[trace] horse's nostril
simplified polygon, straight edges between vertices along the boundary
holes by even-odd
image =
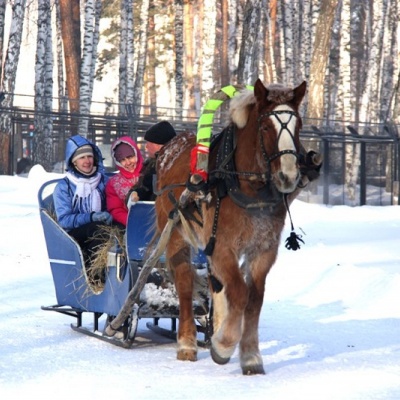
[[[286,175],[281,171],[279,171],[278,175],[280,180],[283,181],[285,181],[286,177]]]

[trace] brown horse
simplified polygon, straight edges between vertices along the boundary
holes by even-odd
[[[258,330],[259,318],[264,296],[265,279],[276,259],[282,230],[284,226],[287,208],[307,179],[301,172],[299,131],[301,127],[301,120],[298,109],[306,90],[306,82],[293,89],[277,84],[266,87],[257,79],[253,91],[246,89],[236,94],[230,102],[231,124],[212,142],[209,164],[209,192],[208,201],[201,201],[193,197],[182,211],[187,216],[185,225],[179,222],[173,230],[167,245],[166,252],[180,302],[177,359],[197,361],[196,330],[192,306],[194,275],[190,263],[190,247],[194,236],[198,246],[207,253],[210,269],[210,286],[213,302],[213,334],[211,340],[211,356],[218,365],[228,363],[238,343],[240,347],[240,362],[243,374],[264,374],[263,363],[259,348]],[[190,154],[197,141],[194,134],[186,133],[178,136],[161,150],[157,164],[157,187],[160,194],[156,201],[157,228],[161,233],[171,212],[179,202],[190,172]],[[186,224],[190,227],[191,236],[185,228]]]

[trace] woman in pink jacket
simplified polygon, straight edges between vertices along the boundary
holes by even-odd
[[[127,136],[123,136],[118,139],[112,144],[111,151],[111,155],[119,172],[112,176],[107,182],[105,191],[106,197],[107,209],[114,221],[126,227],[127,224],[128,210],[126,203],[126,197],[129,191],[138,181],[143,163],[143,158],[141,153],[134,140]]]

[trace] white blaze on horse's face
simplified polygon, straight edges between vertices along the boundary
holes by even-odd
[[[272,111],[277,111],[281,112],[276,116],[271,114],[270,118],[272,121],[279,137],[278,144],[278,148],[279,152],[289,150],[297,153],[296,147],[294,141],[297,117],[292,114],[294,110],[286,105],[279,105]],[[296,155],[290,153],[281,155],[280,158],[281,169],[274,178],[275,184],[280,192],[285,193],[290,193],[295,190],[300,178]],[[283,112],[288,110],[288,113]]]

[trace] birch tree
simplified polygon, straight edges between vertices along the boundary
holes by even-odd
[[[56,58],[57,72],[58,94],[58,107],[61,112],[64,113],[66,112],[68,107],[65,90],[64,62],[63,56],[62,37],[61,19],[59,2],[55,2],[55,12],[56,16],[55,20],[56,26]]]
[[[260,21],[260,13],[261,15],[260,5],[258,0],[247,0],[246,6],[244,12],[242,42],[239,59],[238,72],[238,82],[245,84],[254,84],[254,83],[258,76],[257,63],[257,49],[258,43],[257,43]]]
[[[4,43],[4,39],[5,31],[4,33],[5,21],[6,0],[0,0],[0,82],[1,84],[0,91],[3,91],[2,83],[3,81],[3,63]]]
[[[307,114],[307,118],[312,119],[318,119],[322,121],[324,113],[324,86],[326,70],[329,54],[331,31],[338,0],[322,0],[321,12],[320,12],[316,28],[315,38],[310,69],[310,78]]]
[[[93,84],[97,55],[97,47],[99,39],[99,25],[101,13],[101,0],[86,0],[84,11],[85,18],[84,29],[83,52],[81,65],[80,84],[80,90],[79,94],[80,102],[80,111],[81,117],[79,120],[78,133],[81,135],[86,137],[88,133],[89,118],[93,89]]]
[[[209,1],[211,2],[205,2],[204,7],[204,16],[202,38],[203,38],[202,49],[203,58],[202,81],[202,105],[204,105],[205,101],[212,95],[216,88],[213,78],[214,62],[215,51],[214,51],[216,44],[215,40],[216,20],[217,11],[215,2]]]
[[[175,31],[175,57],[176,55],[175,64],[175,92],[176,90],[175,99],[175,107],[177,110],[177,117],[182,118],[183,103],[184,95],[184,90],[183,92],[184,85],[183,81],[184,73],[184,66],[183,61],[184,53],[183,42],[184,44],[183,27],[183,0],[175,0],[175,25],[174,23]]]
[[[375,103],[379,104],[380,97],[379,92],[380,75],[381,71],[380,65],[382,56],[383,41],[383,37],[385,29],[384,26],[388,5],[388,0],[374,0],[373,7],[373,26],[372,33],[373,35],[371,44],[369,47],[370,50],[366,65],[367,75],[361,100],[359,120],[362,122],[378,122],[378,108]]]
[[[51,4],[49,0],[41,0],[39,3],[37,24],[38,24],[36,53],[35,74],[35,118],[34,127],[35,125],[33,162],[41,164],[46,171],[51,172],[53,159],[52,130],[52,119],[51,115],[52,109],[53,87],[53,76],[52,78],[53,66],[52,31]]]
[[[4,62],[4,66],[2,84],[1,86],[5,93],[5,99],[2,101],[3,111],[0,115],[0,174],[6,174],[8,170],[9,158],[8,160],[9,139],[12,128],[10,110],[13,105],[14,96],[15,82],[20,51],[23,27],[25,11],[26,0],[15,0],[12,6],[12,17],[10,30],[7,49]]]
[[[194,37],[194,55],[193,53],[194,61],[193,67],[194,83],[194,91],[193,95],[194,99],[194,110],[198,111],[198,116],[201,108],[202,81],[203,69],[203,58],[204,28],[204,2],[196,2],[196,12],[194,13],[195,23],[194,31],[197,33]]]
[[[351,0],[342,0],[340,20],[340,39],[339,67],[340,75],[339,73],[338,95],[336,105],[336,114],[338,120],[351,121],[353,117],[354,104],[351,87],[351,42],[350,38],[351,4]]]
[[[390,118],[391,111],[390,109],[395,88],[395,77],[396,72],[399,68],[398,48],[399,44],[396,41],[398,33],[400,34],[400,24],[399,5],[397,0],[389,0],[389,11],[387,14],[387,20],[385,24],[385,29],[383,41],[382,73],[382,80],[380,97],[381,99],[379,113],[379,120],[385,122]],[[397,30],[397,26],[399,23],[399,32]]]
[[[236,76],[239,54],[240,44],[242,29],[242,24],[240,21],[241,16],[242,18],[240,0],[229,0],[228,3],[228,58],[230,79],[233,84]]]
[[[147,52],[148,30],[148,20],[149,4],[149,0],[142,0],[141,10],[140,14],[139,41],[137,63],[134,86],[134,103],[136,107],[136,113],[139,114],[143,90],[143,86],[146,63]]]
[[[295,64],[295,58],[294,54],[295,48],[294,44],[295,42],[294,38],[295,26],[293,18],[293,14],[295,5],[293,1],[289,2],[281,1],[280,4],[281,17],[280,21],[281,25],[281,49],[282,63],[284,74],[282,77],[283,82],[289,85],[293,85],[294,79],[294,73],[293,69]]]
[[[195,109],[194,87],[193,78],[193,54],[194,50],[193,47],[194,39],[193,37],[195,33],[193,28],[194,24],[193,7],[191,0],[184,0],[183,5],[183,16],[184,38],[184,77],[185,75],[184,84],[184,93],[185,97],[184,108],[188,109],[188,117],[191,117],[195,115],[195,113],[191,114]]]
[[[120,30],[119,57],[119,104],[121,105],[133,103],[134,65],[134,51],[133,18],[133,13],[132,2],[129,0],[121,0],[120,7],[120,21],[121,19]],[[124,115],[126,111],[125,107],[121,107],[119,111],[120,115]]]
[[[146,77],[145,90],[145,94],[148,100],[144,103],[151,105],[149,111],[151,115],[156,115],[157,111],[157,104],[156,81],[156,60],[155,21],[156,6],[154,0],[151,0],[149,8],[148,29],[147,56]]]

